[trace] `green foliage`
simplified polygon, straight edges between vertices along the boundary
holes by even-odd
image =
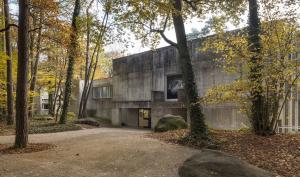
[[[37,120],[31,120],[30,123],[29,132],[30,134],[47,133],[51,133],[60,132],[69,131],[80,130],[81,128],[81,127],[75,124],[70,122],[71,123],[61,124],[53,123],[53,121]]]
[[[76,118],[76,114],[73,112],[68,112],[67,115],[67,119],[70,120],[74,120]]]
[[[0,51],[0,107],[5,108],[6,108],[6,93],[7,95],[6,88],[6,66],[7,66],[6,62],[8,59],[8,57],[4,52]],[[15,52],[13,55],[13,64],[12,62],[13,68],[13,78],[14,82],[16,79],[17,63],[17,56]],[[15,86],[15,82],[14,83]]]
[[[263,111],[265,122],[271,126],[267,128],[272,132],[275,130],[281,112],[281,108],[285,103],[287,99],[291,98],[290,91],[298,81],[300,76],[299,67],[299,62],[300,58],[299,54],[299,24],[296,17],[292,13],[284,14],[271,4],[264,2],[261,4],[265,13],[261,25],[260,33],[261,47],[258,53],[251,49],[253,45],[251,42],[249,45],[249,37],[248,28],[243,29],[230,32],[225,32],[223,26],[224,22],[220,21],[215,21],[216,25],[213,28],[216,33],[216,35],[207,38],[203,44],[202,51],[215,51],[218,55],[215,60],[221,68],[229,74],[235,74],[237,77],[235,82],[229,84],[217,86],[208,90],[206,96],[203,100],[208,104],[212,104],[228,102],[235,102],[242,106],[242,109],[248,113],[252,112],[251,108],[253,101],[252,94],[248,93],[258,92],[261,94],[263,101],[261,108]],[[253,82],[253,67],[256,72],[256,78],[260,80]],[[253,57],[258,59],[254,64]],[[279,103],[281,99],[284,103]],[[255,67],[260,66],[260,68]]]

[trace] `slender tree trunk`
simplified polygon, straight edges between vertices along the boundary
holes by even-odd
[[[77,39],[78,37],[77,18],[79,17],[80,11],[80,0],[76,0],[75,2],[75,6],[73,15],[72,20],[72,29],[70,39],[71,40],[70,42],[68,63],[67,76],[65,84],[64,99],[62,109],[62,113],[60,119],[60,124],[65,124],[67,120],[67,115],[69,104],[70,99],[72,90],[72,84],[73,74],[75,59],[77,55],[77,51],[78,43]]]
[[[34,63],[32,67],[31,77],[30,88],[30,93],[34,93],[35,91],[36,82],[37,78],[37,74],[39,61],[41,48],[42,32],[42,12],[40,12],[39,18],[39,26],[37,39],[36,52],[35,59]],[[29,117],[32,118],[33,116],[34,108],[33,110],[34,95],[31,95],[29,98]]]
[[[82,111],[84,116],[86,117],[87,115],[87,103],[88,99],[91,89],[93,86],[93,82],[95,75],[99,59],[100,50],[100,46],[99,46],[96,57],[96,61],[92,69],[93,69],[92,74],[91,80],[89,84],[88,85],[86,93],[84,100],[83,107]]]
[[[15,148],[26,148],[28,141],[28,132],[27,121],[28,117],[27,98],[27,90],[28,68],[29,56],[28,43],[29,37],[28,39],[29,23],[29,13],[28,9],[29,1],[27,0],[19,0],[19,17],[18,40],[18,65],[17,84],[16,107],[16,127]]]
[[[52,111],[53,109],[53,93],[49,93],[48,106],[49,104],[48,113],[51,117],[52,116],[54,115]]]
[[[88,86],[90,72],[89,68],[91,68],[88,66],[92,64],[90,60],[90,29],[90,17],[89,10],[91,7],[94,0],[92,0],[89,4],[86,10],[86,18],[87,16],[86,25],[87,31],[86,50],[86,54],[85,71],[85,75],[83,91],[82,92],[80,102],[78,116],[79,119],[85,117],[84,112],[83,106],[85,101],[86,90],[87,84]]]
[[[5,33],[6,51],[7,56],[9,57],[7,61],[7,117],[6,119],[7,125],[12,125],[14,122],[14,102],[13,89],[12,70],[12,55],[11,42],[11,38],[10,29],[7,29]],[[5,20],[5,24],[6,28],[10,23],[10,19],[9,8],[8,0],[4,0],[4,6]]]
[[[107,29],[107,25],[110,9],[106,8],[104,17],[103,18],[100,33],[97,39],[96,45],[94,49],[93,53],[91,57],[89,56],[90,36],[90,27],[89,23],[85,24],[87,25],[87,35],[88,37],[86,51],[86,69],[85,82],[80,102],[79,112],[79,116],[77,117],[82,118],[87,117],[87,110],[86,108],[88,99],[93,82],[96,70],[98,64],[100,51],[101,47],[101,41],[102,41]],[[89,9],[88,7],[86,14],[87,12],[87,17],[89,17]],[[94,60],[96,54],[96,60],[94,65],[93,66]],[[92,0],[89,7],[91,7],[93,1]]]
[[[60,89],[58,100],[58,104],[55,116],[55,122],[59,121],[58,120],[59,113],[61,109],[62,96],[63,92],[62,94],[63,91]]]
[[[249,39],[248,38],[249,44],[249,50],[253,53],[253,57],[251,59],[250,64],[250,73],[249,78],[251,86],[250,91],[251,96],[252,100],[251,111],[251,119],[253,127],[255,133],[260,135],[264,134],[264,119],[263,115],[264,103],[262,84],[261,73],[262,68],[260,55],[261,51],[261,45],[260,32],[261,34],[260,20],[258,14],[258,4],[257,0],[248,0],[249,4],[249,29],[248,33]]]
[[[30,40],[29,49],[30,67],[30,82],[32,79],[34,64],[34,49],[36,36],[36,32],[35,31],[31,31],[33,32],[30,32],[29,36]],[[33,29],[37,28],[36,27],[36,22],[37,22],[36,18],[35,13],[31,13],[30,24],[32,23],[33,24],[29,26]]]
[[[196,84],[195,83],[195,79],[190,56],[187,44],[187,41],[183,19],[180,13],[182,10],[182,0],[173,0],[173,4],[174,8],[177,12],[172,14],[173,18],[173,22],[176,34],[177,40],[177,48],[179,53],[180,59],[179,59],[183,75],[184,87],[187,100],[187,105],[190,111],[191,131],[191,136],[198,139],[208,139],[208,130],[204,120],[204,116],[202,112],[200,107]]]

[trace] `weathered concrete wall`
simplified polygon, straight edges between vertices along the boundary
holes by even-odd
[[[244,128],[249,127],[249,122],[247,117],[245,114],[241,113],[239,107],[238,107],[234,105],[226,104],[222,104],[224,105],[218,105],[204,106],[203,110],[206,120],[208,127],[215,129],[223,129],[236,130],[240,128]]]
[[[140,126],[138,124],[138,119],[139,109],[135,108],[121,108],[120,111],[122,124],[123,125],[130,127],[136,127]]]
[[[120,60],[114,60],[113,65],[113,93],[114,91],[113,101],[151,101],[152,79],[152,53],[145,53],[138,55],[134,55],[124,58]]]
[[[111,119],[112,115],[112,110],[114,107],[114,103],[112,102],[112,98],[106,98],[98,99],[94,99],[92,94],[93,94],[91,89],[91,93],[90,93],[87,105],[87,111],[89,115],[89,116],[96,117],[100,117],[108,119]],[[96,80],[93,83],[93,87],[106,86],[112,86],[112,79],[110,78],[106,78],[108,79]]]
[[[104,115],[112,117],[113,122],[119,125],[123,122],[131,126],[137,125],[137,116],[135,116],[137,108],[151,108],[152,120],[152,127],[155,126],[160,117],[166,114],[175,114],[187,117],[186,113],[186,109],[184,105],[184,98],[174,102],[166,100],[167,76],[181,74],[178,52],[175,47],[165,47],[159,49],[129,56],[113,60],[113,76],[110,82],[113,86],[113,96],[112,100],[95,100],[91,101],[88,107],[97,111],[96,116]],[[221,70],[213,59],[215,56],[211,53],[203,53],[199,51],[201,40],[197,39],[188,43],[190,50],[197,87],[200,97],[204,96],[207,89],[221,84],[233,82],[239,75],[230,75]],[[248,124],[247,119],[239,111],[238,107],[227,104],[222,105],[214,105],[203,108],[208,125],[213,128],[224,129],[238,129]],[[106,81],[98,81],[101,82],[108,82]]]

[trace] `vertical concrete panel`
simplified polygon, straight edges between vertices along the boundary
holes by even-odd
[[[112,120],[112,125],[117,126],[121,126],[121,122],[120,109],[119,108],[115,108],[113,109],[112,110],[112,118],[111,122]]]
[[[140,109],[127,109],[127,114],[128,112],[127,116],[127,120],[126,125],[130,126],[131,127],[138,127],[138,110]]]

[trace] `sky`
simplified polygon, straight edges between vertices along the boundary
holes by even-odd
[[[131,42],[134,43],[134,46],[131,46],[126,49],[125,53],[126,55],[138,53],[146,51],[151,50],[151,46],[143,46],[141,42],[139,40],[135,40],[131,39]],[[186,32],[187,34],[192,32],[192,29],[197,29],[199,32],[205,25],[205,20],[201,20],[194,18],[185,23]],[[175,41],[176,41],[175,31],[172,27],[172,29],[166,30],[165,34],[170,40]],[[125,45],[119,44],[112,44],[114,45],[107,46],[105,49],[105,51],[109,52],[110,51],[115,51],[117,47],[118,48],[121,48]],[[18,13],[18,7],[17,3],[11,3],[10,6],[11,9],[11,13],[17,15]],[[166,43],[163,39],[161,39],[160,44],[157,46],[158,48],[167,46],[170,44]],[[227,26],[227,30],[232,30],[237,28],[232,25],[233,24],[228,23]],[[124,50],[124,48],[122,49],[120,49],[120,51]]]
[[[197,29],[199,32],[205,25],[205,21],[194,18],[195,19],[192,19],[188,22],[185,23],[185,26],[186,34],[188,34],[192,32],[192,29]],[[133,54],[142,52],[146,51],[151,50],[151,48],[150,46],[144,47],[142,45],[137,39],[133,47],[130,47],[128,48],[126,53],[129,54]],[[165,34],[168,38],[169,39],[175,42],[176,42],[175,30],[173,27],[172,29],[166,30]],[[241,26],[237,27],[231,24],[232,23],[227,23],[226,25],[227,29],[225,30],[233,30],[237,28],[241,27],[245,25],[245,23],[240,25]],[[168,42],[167,44],[162,38],[158,47],[158,48],[162,47],[169,46]]]
[[[151,48],[151,46],[143,46],[141,42],[138,40],[131,40],[132,43],[134,43],[134,46],[129,46],[125,52],[126,55],[138,53],[152,49]],[[195,18],[192,19],[185,23],[186,33],[188,34],[192,32],[192,29],[197,29],[199,32],[205,25],[205,19],[200,21],[199,19]],[[247,15],[245,15],[241,17],[243,21],[240,25],[240,26],[237,27],[233,25],[229,22],[226,25],[227,29],[225,30],[232,30],[246,26],[247,22]],[[124,50],[124,45],[120,44],[112,44],[114,45],[107,46],[104,51],[109,51],[113,50],[114,51],[120,47],[120,51]],[[175,30],[172,28],[168,30],[166,30],[165,34],[170,40],[175,41],[176,41]],[[18,8],[18,7],[16,3],[12,3],[11,5],[11,9],[13,14],[17,14]],[[160,48],[161,47],[167,46],[170,44],[166,43],[162,38],[160,42],[160,44],[156,47]],[[300,9],[298,9],[298,14],[300,14]],[[281,5],[280,9],[284,9]],[[209,18],[209,15],[206,17]]]

